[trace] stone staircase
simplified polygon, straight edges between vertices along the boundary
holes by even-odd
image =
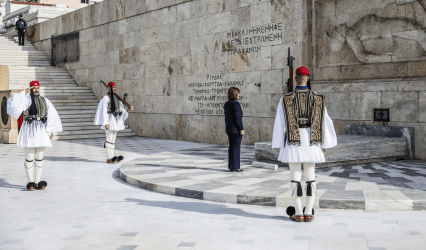
[[[38,80],[41,84],[41,95],[49,99],[53,104],[57,110],[61,119],[63,127],[63,131],[54,135],[54,140],[101,138],[105,137],[105,132],[98,126],[93,125],[95,115],[98,103],[98,100],[89,87],[79,87],[70,75],[65,68],[58,68],[50,65],[50,59],[45,52],[39,51],[26,39],[25,46],[18,46],[18,37],[10,37],[0,36],[0,65],[7,65],[10,71],[9,76],[10,89],[27,89],[31,80]],[[126,129],[117,134],[119,136],[133,136],[134,134],[131,128],[126,125]]]

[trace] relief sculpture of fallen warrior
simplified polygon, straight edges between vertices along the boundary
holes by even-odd
[[[336,53],[342,51],[345,42],[354,54],[361,62],[366,64],[399,61],[400,59],[396,53],[390,52],[385,53],[378,51],[367,49],[365,43],[370,40],[381,39],[393,39],[397,38],[415,41],[419,43],[426,53],[426,27],[413,19],[402,17],[396,17],[392,18],[380,17],[374,13],[363,17],[350,27],[345,23],[336,26],[325,32],[331,38],[330,47],[331,51]],[[426,0],[418,0],[417,2],[424,8],[426,8]]]

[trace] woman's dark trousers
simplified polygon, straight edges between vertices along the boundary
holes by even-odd
[[[228,134],[229,141],[228,160],[228,168],[231,170],[235,170],[240,169],[240,151],[242,138],[243,136],[238,133],[231,133],[233,134]]]
[[[25,40],[24,38],[25,34],[24,30],[18,29],[18,33],[19,45],[24,45],[24,40]]]

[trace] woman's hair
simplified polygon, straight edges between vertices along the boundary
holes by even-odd
[[[228,99],[231,100],[236,100],[240,91],[238,88],[234,87],[230,87],[228,90]]]

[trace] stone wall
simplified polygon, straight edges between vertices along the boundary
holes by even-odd
[[[426,160],[426,149],[423,143],[426,139],[426,117],[424,109],[426,105],[425,83],[418,79],[424,72],[421,40],[412,40],[423,33],[410,21],[410,32],[402,34],[382,23],[376,25],[383,37],[372,36],[378,32],[369,30],[363,31],[361,50],[358,41],[348,32],[361,25],[359,20],[371,13],[400,13],[404,7],[405,14],[420,18],[416,7],[421,6],[422,1],[397,5],[395,1],[333,0],[111,0],[106,0],[40,24],[40,40],[34,42],[37,47],[50,53],[50,36],[80,31],[80,60],[64,64],[80,86],[90,86],[99,98],[106,93],[105,88],[99,84],[99,79],[118,82],[118,93],[128,95],[128,101],[135,106],[135,111],[130,116],[128,122],[138,135],[151,137],[227,144],[222,106],[226,100],[226,90],[231,86],[240,87],[246,133],[243,143],[251,143],[271,140],[275,112],[288,74],[287,63],[287,48],[291,48],[296,59],[295,67],[303,65],[310,67],[315,91],[326,94],[329,113],[334,120],[338,131],[344,134],[344,124],[373,124],[373,108],[391,108],[391,122],[385,125],[413,126],[417,135],[416,152],[418,158]],[[367,27],[373,27],[379,18],[367,20]],[[384,39],[386,46],[380,46],[376,39]],[[410,3],[416,12],[410,15]],[[369,2],[374,2],[375,9],[370,6]]]

